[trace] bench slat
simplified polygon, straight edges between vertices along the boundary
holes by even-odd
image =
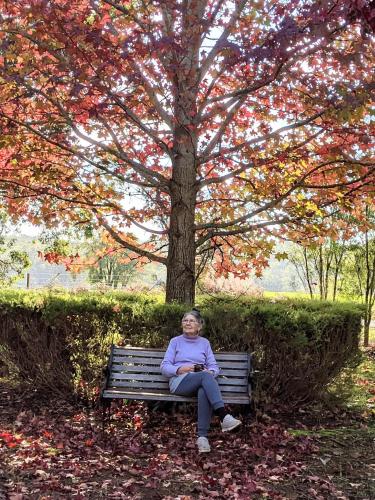
[[[158,367],[160,372],[160,365],[161,361],[154,359],[148,360],[140,358],[134,358],[118,359],[118,357],[114,357],[113,362],[113,367],[125,366],[144,367]],[[248,372],[248,363],[243,362],[227,361],[218,361],[218,367],[225,369],[246,369]]]
[[[169,386],[168,382],[156,381],[158,382],[144,381],[109,381],[108,387],[128,388],[133,387],[143,388],[147,388],[164,389],[166,393],[169,393]],[[226,392],[247,393],[248,391],[248,386],[243,386],[223,385],[219,384],[221,392]]]
[[[111,379],[122,380],[136,380],[143,381],[141,380],[148,381],[159,381],[168,382],[167,378],[160,374],[158,375],[153,374],[123,373],[116,373],[112,372],[110,377]]]
[[[165,354],[165,350],[153,350],[149,349],[145,350],[140,349],[138,350],[134,348],[130,349],[124,348],[114,348],[113,353],[115,357],[129,357],[131,356],[149,359],[163,359]],[[214,357],[218,360],[242,360],[247,361],[248,357],[248,353],[240,352],[216,352]]]
[[[116,354],[127,355],[148,356],[152,356],[156,355],[157,356],[164,355],[165,351],[166,350],[154,348],[146,348],[126,347],[122,347],[114,346],[113,353]]]
[[[158,381],[154,382],[148,381],[136,381],[132,380],[128,381],[114,381],[110,380],[108,384],[109,387],[128,387],[151,388],[160,389],[158,388],[165,390],[169,392],[169,386],[168,382],[164,381]]]
[[[128,365],[124,364],[120,365],[115,363],[112,367],[112,372],[115,373],[151,373],[155,373],[160,374],[160,366],[149,366],[145,367],[144,365]],[[243,377],[248,375],[248,369],[220,369],[220,375],[223,375],[237,377]]]
[[[114,349],[113,355],[115,360],[117,357],[120,361],[124,359],[138,358],[146,360],[151,360],[164,359],[165,351],[156,352],[140,351],[122,351],[118,352],[118,349]],[[216,352],[215,357],[217,361],[240,361],[247,362],[248,358],[248,354],[246,353],[234,354],[230,353]]]
[[[136,363],[144,365],[155,365],[159,366],[163,358],[163,357],[156,358],[154,357],[146,358],[148,357],[139,357],[121,356],[115,355],[113,358],[113,362],[116,363]]]
[[[141,373],[127,373],[111,372],[110,379],[113,380],[123,380],[154,381],[159,381],[168,382],[168,379],[162,375],[149,374]],[[247,385],[248,383],[247,377],[225,377],[223,376],[218,378],[219,383],[227,384],[242,385]]]
[[[112,367],[112,372],[116,373],[117,372],[122,372],[137,373],[135,372],[144,373],[156,373],[160,374],[160,366],[146,366],[141,364],[137,365],[119,364],[114,364]]]
[[[105,398],[133,399],[169,401],[186,402],[197,402],[197,397],[192,397],[178,396],[170,393],[147,391],[138,391],[109,389],[103,392],[103,397]],[[250,404],[250,396],[243,394],[227,393],[222,395],[224,403],[243,404]]]
[[[246,384],[242,385],[224,384],[220,382],[219,381],[219,386],[221,391],[226,391],[226,392],[230,391],[237,392],[248,392],[248,387],[250,387]]]

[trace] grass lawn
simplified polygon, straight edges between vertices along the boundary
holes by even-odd
[[[263,294],[265,298],[281,298],[302,299],[310,299],[310,295],[308,293],[302,292],[294,292],[292,291],[282,292],[264,291]],[[316,298],[319,299],[318,295]]]
[[[375,345],[375,328],[370,328],[369,335],[369,341],[370,345]]]
[[[282,297],[294,299],[311,299],[310,294],[305,292],[299,291],[288,291],[282,292],[264,291],[263,293],[264,297],[269,298],[282,298]],[[337,301],[341,302],[356,302],[360,303],[360,301],[346,296],[338,295],[336,298]],[[312,299],[319,300],[319,294],[314,294]],[[329,296],[327,300],[332,300]]]

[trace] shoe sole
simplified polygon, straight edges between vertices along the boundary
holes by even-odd
[[[221,430],[223,431],[221,432],[228,432],[233,430],[240,426],[242,423],[243,422],[239,422],[232,426]]]
[[[210,449],[205,449],[203,450],[198,450],[200,454],[201,453],[208,453],[212,450]]]

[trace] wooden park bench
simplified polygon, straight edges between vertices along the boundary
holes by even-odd
[[[198,398],[181,396],[170,393],[168,379],[161,374],[160,365],[166,350],[150,348],[122,347],[112,345],[109,359],[105,374],[105,379],[101,393],[101,401],[103,405],[103,430],[105,423],[105,413],[107,408],[109,416],[111,400],[115,399],[138,400],[171,401],[176,402],[196,402]],[[222,394],[224,403],[250,405],[251,401],[251,383],[252,377],[251,354],[243,352],[215,352],[215,357],[220,369],[218,381]]]

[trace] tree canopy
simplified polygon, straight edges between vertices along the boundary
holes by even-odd
[[[275,237],[300,240],[338,229],[325,221],[335,211],[357,212],[361,203],[373,204],[374,167],[373,154],[374,125],[373,120],[374,15],[373,2],[364,0],[108,0],[13,0],[0,0],[0,121],[1,127],[0,182],[7,191],[10,213],[38,222],[99,226],[127,250],[167,266],[167,300],[193,303],[196,278],[209,261],[218,272],[246,276],[251,270],[260,273],[270,255]],[[131,233],[135,226],[149,234],[148,241],[138,242]]]

